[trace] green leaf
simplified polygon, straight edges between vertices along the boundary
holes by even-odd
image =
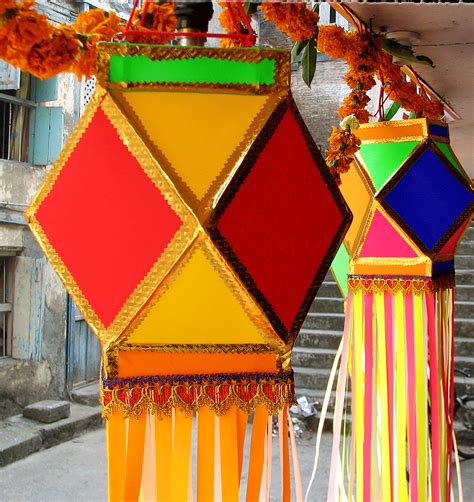
[[[410,113],[408,118],[410,119],[414,119],[417,118],[417,114],[414,112],[412,112]]]
[[[392,39],[382,37],[381,40],[382,49],[389,54],[405,61],[430,65],[431,67],[435,67],[434,63],[429,57],[421,55],[419,56],[414,53],[412,48],[408,46],[402,44]]]
[[[399,102],[393,102],[386,112],[385,110],[384,113],[384,117],[386,121],[390,121],[393,118],[400,108],[400,106],[401,106]]]
[[[319,15],[319,10],[320,6],[319,1],[318,3],[314,3],[316,4],[314,5],[312,10],[315,12],[317,12]]]
[[[304,81],[308,87],[311,87],[311,83],[314,77],[316,69],[317,55],[317,51],[315,42],[312,38],[306,46],[303,51],[302,56],[302,76]]]
[[[293,45],[291,52],[291,61],[294,62],[297,58],[298,56],[308,44],[309,40],[308,39],[303,41],[297,42]]]

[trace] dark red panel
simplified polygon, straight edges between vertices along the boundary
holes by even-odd
[[[62,170],[51,192],[43,202],[36,215],[46,235],[58,254],[62,259],[87,299],[106,327],[112,322],[129,296],[151,268],[182,224],[178,217],[123,143],[103,111],[99,109],[78,145]]]
[[[341,197],[338,192],[339,204],[335,202],[333,191],[337,189],[333,181],[328,188],[328,172],[324,178],[320,171],[322,160],[315,146],[305,133],[294,109],[290,105],[283,114],[279,112],[271,120],[281,120],[269,140],[272,131],[264,130],[263,139],[268,141],[263,150],[250,152],[250,157],[255,156],[255,164],[249,167],[241,186],[231,186],[228,190],[236,193],[230,201],[224,201],[218,211],[221,215],[214,236],[220,248],[235,253],[239,263],[236,268],[246,282],[258,290],[256,296],[263,295],[263,304],[268,304],[287,330],[291,331],[294,323],[304,304],[309,308],[312,298],[308,302],[307,294],[314,285],[315,277],[322,268],[326,270],[335,251],[330,249],[338,235],[342,239],[342,224],[350,215],[341,211]],[[320,160],[319,169],[315,160],[316,155]]]

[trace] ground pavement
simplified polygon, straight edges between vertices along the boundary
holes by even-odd
[[[7,502],[105,502],[107,498],[107,481],[105,439],[105,431],[100,429],[85,434],[77,438],[47,450],[42,451],[0,469],[0,501]],[[322,502],[326,500],[331,444],[331,434],[324,434],[320,454],[320,461],[316,482],[311,493],[310,502]],[[303,482],[305,488],[311,475],[314,455],[314,438],[307,440],[300,440],[298,446]],[[474,460],[462,462],[462,466],[465,500],[474,500],[468,495],[474,493]],[[275,501],[280,500],[278,482],[271,497]],[[273,473],[276,478],[279,472],[278,459],[275,459]]]

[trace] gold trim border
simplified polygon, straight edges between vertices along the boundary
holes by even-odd
[[[87,322],[101,342],[105,353],[108,346],[114,342],[137,314],[172,267],[175,262],[191,244],[199,226],[193,215],[175,191],[173,186],[163,174],[141,140],[105,91],[99,89],[92,99],[78,125],[69,138],[57,161],[53,165],[44,182],[25,214],[31,229],[48,259],[60,277]],[[105,113],[121,139],[147,175],[182,221],[182,226],[156,261],[151,269],[130,295],[110,325],[106,327],[96,313],[65,264],[52,245],[36,217],[37,211],[52,189],[63,168],[85,132],[99,108]]]
[[[136,328],[142,323],[152,308],[172,285],[175,279],[191,258],[193,254],[198,248],[202,250],[209,261],[235,297],[252,323],[256,326],[265,342],[261,346],[270,347],[277,355],[286,355],[288,348],[275,331],[258,303],[251,296],[216,248],[205,231],[201,229],[191,245],[175,264],[165,280],[150,298],[145,306],[117,341],[121,345],[139,345],[135,343],[131,344],[127,341]],[[208,347],[221,347],[217,344],[209,344]],[[238,346],[246,344],[234,344]]]
[[[164,153],[154,141],[138,116],[120,91],[111,91],[111,95],[115,102],[129,120],[132,126],[140,137],[144,139],[145,144],[161,168],[169,177],[177,190],[194,212],[196,216],[202,224],[206,222],[217,203],[246,156],[250,148],[257,138],[270,117],[281,101],[285,100],[285,94],[281,94],[268,96],[267,100],[258,113],[253,119],[249,125],[242,140],[231,153],[222,167],[220,172],[215,178],[202,198],[198,198],[184,180],[175,169]]]
[[[271,94],[283,92],[288,93],[290,88],[291,62],[290,54],[287,50],[244,48],[206,48],[132,44],[128,43],[99,43],[98,47],[97,66],[98,66],[97,77],[101,86],[111,89],[162,90],[169,90],[173,89],[198,91],[204,89],[215,91],[219,89],[250,94]],[[110,60],[112,55],[123,56],[146,56],[152,60],[192,59],[198,57],[207,57],[213,59],[221,59],[253,63],[257,63],[267,59],[275,59],[274,84],[219,84],[215,83],[195,84],[171,83],[162,84],[152,83],[129,84],[125,83],[111,83],[109,74]]]

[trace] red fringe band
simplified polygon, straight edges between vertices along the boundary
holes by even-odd
[[[256,405],[264,405],[269,415],[276,415],[286,405],[291,405],[295,402],[294,383],[292,379],[285,381],[277,381],[267,380],[247,382],[239,382],[235,381],[220,383],[204,383],[188,382],[171,384],[151,383],[137,384],[133,386],[101,386],[101,402],[103,406],[103,417],[107,418],[116,413],[121,413],[126,417],[132,416],[137,417],[149,411],[159,416],[165,415],[170,416],[173,408],[177,408],[187,414],[191,414],[200,407],[207,406],[217,415],[223,415],[234,405],[248,414],[254,413]]]
[[[417,294],[432,293],[444,289],[455,288],[455,279],[454,275],[449,275],[434,279],[426,277],[417,277],[361,276],[354,276],[348,275],[348,282],[349,290],[355,292],[362,289],[366,293],[388,292],[393,293],[401,291],[405,294],[413,293]]]

